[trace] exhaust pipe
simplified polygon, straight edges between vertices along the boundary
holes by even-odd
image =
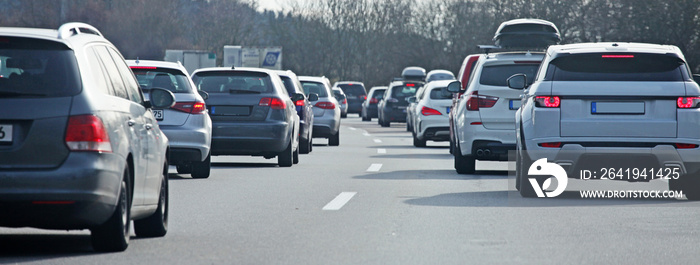
[[[477,157],[483,157],[484,155],[484,150],[482,149],[478,149],[476,153],[477,155]]]
[[[491,150],[489,149],[484,149],[484,156],[491,156]]]

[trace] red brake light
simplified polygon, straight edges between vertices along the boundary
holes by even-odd
[[[357,97],[362,100],[366,100],[367,96],[368,95],[361,95]]]
[[[295,105],[298,106],[303,106],[305,105],[305,101],[303,100],[299,100],[295,102]]]
[[[498,97],[495,97],[483,95],[479,95],[477,91],[473,91],[468,94],[467,100],[466,104],[467,110],[471,110],[473,111],[478,110],[481,108],[489,108],[494,106],[498,99]]]
[[[378,99],[376,98],[371,98],[369,102],[371,104],[376,104],[378,103]]]
[[[410,84],[406,84],[405,86],[409,87],[413,87],[416,85],[412,83],[408,83]]]
[[[266,97],[261,99],[259,102],[259,106],[269,106],[273,109],[285,109],[286,107],[286,103],[282,100],[278,98],[274,98]]]
[[[677,100],[677,107],[680,108],[698,108],[700,101],[700,97],[679,97]]]
[[[335,104],[331,102],[319,102],[315,104],[315,106],[324,109],[333,109],[335,108]]]
[[[562,144],[561,142],[552,142],[548,143],[540,143],[539,146],[547,148],[559,148],[563,145]]]
[[[553,108],[559,108],[560,106],[561,101],[559,97],[557,96],[552,96],[554,97],[548,96],[537,96],[535,100],[536,104],[536,106],[540,107]]]
[[[130,66],[131,69],[157,69],[157,67],[145,66]]]
[[[111,144],[106,130],[103,123],[99,117],[92,115],[79,115],[70,117],[67,125],[65,139],[66,144],[71,151],[85,151],[108,152],[112,152]]]
[[[201,102],[177,102],[170,108],[183,112],[193,114],[200,114],[204,112],[206,110],[205,103]]]
[[[344,100],[343,98],[342,104],[347,104],[347,98],[345,98]]]
[[[634,58],[634,55],[625,55],[609,54],[605,54],[607,55],[602,55],[602,58]]]
[[[437,115],[443,115],[438,110],[431,108],[423,106],[421,110],[421,114],[424,116]]]
[[[694,144],[689,144],[678,143],[674,144],[677,149],[693,149],[699,147],[698,145]]]

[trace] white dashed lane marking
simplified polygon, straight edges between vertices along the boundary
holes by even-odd
[[[357,192],[342,192],[334,199],[322,208],[322,210],[339,210],[357,194]]]
[[[386,154],[387,150],[383,148],[379,148],[378,150],[377,148],[377,153],[380,154]]]
[[[377,143],[382,143],[382,140],[378,139],[374,139],[374,142]]]
[[[381,169],[382,165],[383,164],[371,164],[369,168],[365,171],[370,172],[377,172]]]

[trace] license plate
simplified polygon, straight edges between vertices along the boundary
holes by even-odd
[[[510,100],[509,107],[510,110],[516,110],[520,108],[521,104],[521,100],[517,99],[519,100]]]
[[[164,114],[163,110],[153,110],[154,118],[155,116],[156,120],[163,120],[164,118]]]
[[[13,138],[13,133],[12,135],[13,130],[13,126],[8,124],[0,124],[0,142],[12,142]]]
[[[645,114],[645,102],[591,102],[591,113],[594,114]]]

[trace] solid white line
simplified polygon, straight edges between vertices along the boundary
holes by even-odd
[[[380,154],[386,154],[386,149],[380,148],[378,150],[377,148],[377,153]]]
[[[347,127],[351,130],[356,130],[356,128],[352,127]]]
[[[365,171],[372,172],[376,172],[380,170],[382,166],[382,164],[371,164],[369,168]]]
[[[338,196],[321,209],[324,210],[338,210],[340,209],[355,196],[357,192],[341,192]]]
[[[382,140],[378,139],[374,139],[374,142],[377,143],[382,143]]]

